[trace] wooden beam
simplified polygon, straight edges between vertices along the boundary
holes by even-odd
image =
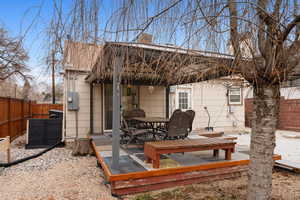
[[[106,177],[107,178],[109,178],[111,175],[112,177],[112,175],[108,167],[105,163],[104,159],[102,158],[97,150],[96,146],[93,140],[91,143],[97,159],[103,170]]]
[[[226,179],[239,177],[247,171],[248,166],[238,166],[236,167],[231,167],[219,169],[215,169],[202,171],[182,173],[164,176],[156,177],[151,177],[142,179],[134,180],[129,180],[123,183],[118,181],[112,183],[111,186],[112,193],[116,195],[120,195],[131,194],[150,191],[164,189],[162,188],[175,187],[181,185],[187,185],[204,182],[210,182],[212,181]]]

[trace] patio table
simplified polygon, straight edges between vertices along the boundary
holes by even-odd
[[[151,123],[155,124],[156,123],[168,123],[169,121],[169,119],[168,118],[158,117],[133,117],[132,119],[140,122],[147,123]]]
[[[214,150],[214,156],[219,156],[219,150],[221,149],[225,151],[225,160],[231,160],[231,155],[234,151],[235,146],[236,142],[228,140],[221,139],[215,138],[204,138],[202,139],[177,140],[170,140],[150,142],[146,142],[144,145],[144,153],[146,158],[146,162],[152,162],[154,168],[159,168],[160,162],[160,155],[162,154],[177,153],[197,151],[210,150]]]
[[[156,129],[158,125],[165,124],[166,124],[170,121],[169,120],[168,118],[158,117],[135,117],[131,119],[134,120],[140,123],[142,123],[146,124],[150,126],[154,134],[156,133]]]

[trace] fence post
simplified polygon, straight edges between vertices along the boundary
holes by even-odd
[[[32,102],[34,101],[30,101],[29,104],[29,112],[30,118],[33,118],[32,109]]]
[[[22,99],[21,102],[21,118],[22,116],[21,125],[21,129],[22,135],[25,130],[24,123],[25,119],[24,110],[24,99]]]
[[[10,141],[12,139],[11,130],[11,99],[10,96],[7,100],[8,104],[8,111],[7,116],[8,124],[8,128],[7,133],[8,131],[8,136],[10,136]]]

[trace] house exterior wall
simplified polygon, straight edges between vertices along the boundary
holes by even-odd
[[[166,117],[166,88],[164,87],[159,87],[155,86],[154,85],[152,93],[148,86],[140,86],[140,99],[139,97],[140,108],[144,110],[146,114],[146,116],[151,117]]]
[[[285,88],[281,88],[280,93],[281,91],[281,97],[283,97],[285,99],[300,99],[300,87],[287,87]],[[249,88],[247,93],[245,97],[246,98],[253,98],[253,90],[250,88]]]
[[[195,118],[193,124],[193,129],[200,129],[204,128],[208,126],[208,116],[204,108],[207,107],[211,117],[210,126],[216,128],[244,128],[244,107],[243,103],[240,105],[228,105],[227,95],[227,88],[223,84],[216,82],[200,82],[202,83],[197,83],[181,86],[175,86],[175,89],[170,91],[174,91],[170,94],[170,113],[171,113],[178,108],[178,95],[175,94],[181,90],[185,88],[187,90],[188,88],[191,92],[190,105],[191,103],[190,109],[195,110]],[[246,89],[242,88],[242,96],[244,96],[247,91]]]
[[[74,138],[76,135],[76,111],[68,111],[68,105],[67,96],[68,91],[73,91],[78,92],[79,96],[79,100],[78,123],[78,138],[86,138],[90,130],[90,85],[85,82],[86,73],[68,72],[64,77],[64,114],[65,112],[64,119],[65,117],[64,129],[66,138]],[[94,93],[93,97],[94,103],[93,107],[94,113],[94,133],[102,133],[102,110],[101,85],[94,85],[93,92]]]
[[[70,72],[67,72],[64,78],[64,114],[65,112],[64,119],[64,128],[66,139],[71,139],[76,137],[76,111],[68,111],[68,105],[67,96],[68,91],[73,91],[78,92],[79,96],[78,126],[78,138],[86,138],[90,130],[90,85],[85,81],[86,73],[82,73],[74,71]],[[152,117],[166,117],[166,92],[165,87],[154,87],[153,92],[149,91],[148,86],[140,86],[139,90],[140,92],[139,98],[140,108],[144,109],[147,116]],[[103,130],[103,114],[104,110],[102,99],[102,85],[94,85],[93,90],[93,118],[94,134],[101,134]]]

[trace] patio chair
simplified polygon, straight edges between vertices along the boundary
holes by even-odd
[[[168,123],[165,123],[157,127],[158,131],[160,131],[166,133],[168,129]],[[175,109],[172,114],[170,118],[170,120],[173,118],[174,114],[183,112],[180,110],[182,109]]]
[[[151,130],[147,129],[136,129],[138,128],[128,126],[128,124],[126,120],[122,117],[122,123],[121,130],[123,134],[122,134],[121,138],[122,142],[120,143],[124,143],[125,139],[128,138],[128,141],[125,143],[128,144],[135,142],[137,143],[138,142],[144,143],[149,136],[149,135],[153,135],[152,134]]]
[[[189,115],[185,112],[183,112],[179,110],[173,113],[167,126],[167,129],[163,138],[164,139],[182,139],[186,138],[189,132],[190,126],[191,122],[190,124],[191,119]]]
[[[189,134],[192,130],[192,127],[195,116],[195,111],[191,110],[187,110],[185,113],[189,115],[190,119]]]
[[[127,120],[128,124],[130,127],[143,128],[148,128],[146,124],[137,123],[134,119],[133,121],[132,118],[137,117],[146,117],[145,111],[142,109],[138,108],[134,108],[134,109],[126,111],[124,111],[123,117]]]

